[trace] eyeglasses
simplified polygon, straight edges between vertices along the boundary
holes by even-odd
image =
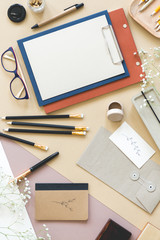
[[[5,71],[6,71],[10,73],[14,73],[14,76],[10,83],[10,90],[14,98],[18,100],[29,99],[29,96],[25,82],[22,79],[18,73],[18,64],[16,56],[14,51],[12,47],[9,47],[1,56],[1,63]],[[10,60],[12,61],[7,61]]]

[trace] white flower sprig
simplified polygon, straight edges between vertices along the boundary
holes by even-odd
[[[25,178],[23,185],[23,192],[19,193],[19,188],[17,184],[13,183],[8,184],[11,179],[12,178],[8,175],[4,173],[2,168],[0,168],[0,207],[5,206],[13,213],[18,212],[19,215],[22,215],[22,212],[29,199],[31,198],[31,193],[29,185],[29,181]]]
[[[26,205],[31,197],[31,193],[29,184],[29,180],[25,177],[24,179],[20,185],[21,193],[19,190],[19,184],[18,186],[16,182],[13,182],[9,184],[9,182],[12,178],[4,172],[2,168],[0,166],[0,210],[4,210],[4,208],[8,208],[7,209],[12,215],[13,221],[7,226],[0,226],[0,240],[3,235],[3,239],[10,240],[15,240],[15,238],[19,240],[51,240],[51,237],[48,231],[50,231],[44,223],[43,227],[43,231],[41,231],[42,235],[45,235],[37,238],[35,236],[32,230],[33,229],[29,229],[22,231],[17,230],[17,226],[23,225],[23,214],[25,205]]]
[[[45,235],[45,238],[44,236],[42,237],[38,237],[38,239],[36,240],[53,240],[50,235],[49,232],[49,230],[47,226],[45,225],[47,224],[43,224],[43,230],[41,230],[41,235]]]
[[[142,63],[141,68],[142,66],[142,72],[145,73],[140,75],[142,82],[143,82],[141,86],[141,90],[144,91],[146,87],[151,86],[153,86],[155,89],[156,90],[155,82],[158,80],[160,80],[160,47],[153,47],[155,48],[150,48],[149,52],[143,49],[140,49],[138,52],[139,55],[141,59]],[[158,90],[157,93],[159,94]]]
[[[143,103],[144,104],[140,105],[141,110],[143,107],[147,107],[148,106],[147,101],[147,100],[151,103],[154,103],[154,99],[150,94],[149,97],[146,99],[148,100],[144,99],[143,98]]]
[[[160,47],[153,47],[155,48],[150,48],[149,51],[143,50],[145,49],[141,49],[137,52],[132,53],[136,56],[138,52],[142,62],[141,69],[142,67],[142,74],[140,74],[141,88],[141,92],[145,92],[146,88],[149,87],[153,87],[156,93],[160,96],[160,94],[158,90],[157,89],[157,84],[155,83],[159,82],[160,78]],[[145,98],[140,106],[140,110],[141,109],[144,107],[149,107],[149,104],[147,103],[153,104],[153,102],[155,107],[155,100],[153,96],[149,95],[146,100]]]
[[[8,226],[4,227],[0,227],[0,236],[6,237],[4,238],[7,240],[13,239],[15,238],[21,240],[39,240],[39,238],[35,239],[35,237],[32,231],[31,230],[19,231],[15,229],[17,228],[14,228],[14,225],[17,225],[18,220],[16,219],[13,223]]]
[[[52,239],[49,233],[48,232],[49,230],[45,224],[43,224],[44,229],[45,230],[41,231],[44,236],[40,236],[37,238],[35,238],[35,236],[31,230],[29,229],[24,231],[20,231],[20,232],[15,229],[14,226],[15,225],[17,224],[17,220],[13,222],[13,223],[6,227],[0,227],[0,236],[4,236],[6,239],[7,240],[13,239],[13,237],[15,237],[19,239],[20,240],[52,240]]]

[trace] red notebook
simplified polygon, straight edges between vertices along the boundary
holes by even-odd
[[[46,113],[48,113],[67,107],[77,103],[79,103],[90,99],[96,97],[113,91],[130,85],[136,83],[140,81],[140,75],[142,72],[140,64],[137,67],[136,62],[140,62],[141,64],[141,61],[138,55],[134,55],[133,53],[137,51],[137,49],[133,38],[123,9],[122,8],[117,10],[116,10],[109,13],[114,31],[117,38],[118,42],[129,72],[130,76],[125,78],[118,81],[113,82],[96,88],[67,98],[44,106],[44,109]]]

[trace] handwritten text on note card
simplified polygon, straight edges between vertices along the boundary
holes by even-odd
[[[125,122],[108,138],[130,159],[138,168],[141,168],[146,162],[146,161],[150,159],[150,158],[155,152],[136,132]]]

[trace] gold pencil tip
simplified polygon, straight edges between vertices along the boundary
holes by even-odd
[[[48,150],[48,146],[46,146],[38,144],[35,143],[34,146],[35,147],[40,149],[43,150],[47,151]]]
[[[83,118],[84,116],[84,114],[70,114],[69,117],[72,118]]]
[[[17,183],[17,179],[15,178],[11,179],[8,183],[8,184],[15,183],[16,184]]]
[[[89,127],[83,127],[85,126],[81,127],[75,127],[75,130],[78,131],[89,131]]]
[[[86,135],[86,131],[78,131],[80,132],[76,131],[74,131],[73,130],[72,135],[85,136]]]
[[[8,132],[8,129],[3,129],[4,132]]]

